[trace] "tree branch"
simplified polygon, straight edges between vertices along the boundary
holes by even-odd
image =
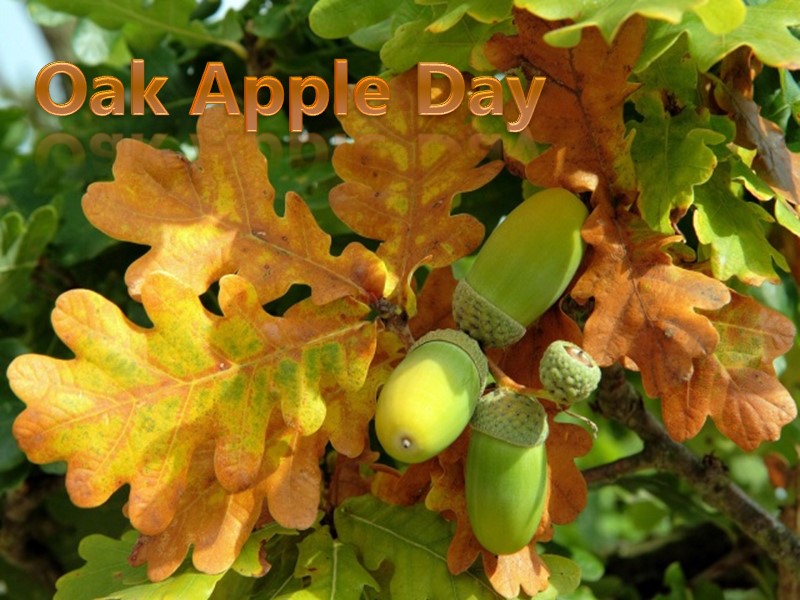
[[[640,394],[626,381],[623,367],[616,365],[605,369],[597,396],[598,410],[606,417],[617,421],[633,430],[644,441],[644,449],[639,453],[604,466],[586,470],[588,483],[610,482],[629,472],[651,467],[674,473],[692,485],[703,501],[730,519],[774,561],[794,573],[800,573],[800,538],[776,518],[769,514],[727,477],[725,465],[719,460],[711,456],[699,458],[682,445],[673,441],[665,430],[645,408]]]

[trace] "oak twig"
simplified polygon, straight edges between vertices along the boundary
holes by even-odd
[[[730,519],[774,561],[794,573],[800,573],[800,538],[775,517],[769,514],[727,476],[725,467],[721,461],[711,456],[701,458],[695,455],[684,446],[672,440],[664,428],[644,407],[641,396],[627,381],[622,366],[615,365],[605,369],[597,396],[598,409],[605,417],[619,422],[634,431],[644,441],[644,448],[641,452],[606,465],[587,470],[584,474],[588,483],[612,482],[625,474],[646,468],[655,468],[673,473],[683,478],[693,487],[703,501]]]

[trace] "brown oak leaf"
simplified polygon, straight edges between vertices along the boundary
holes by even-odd
[[[512,346],[500,349],[490,349],[487,354],[504,372],[516,382],[527,387],[538,389],[542,387],[539,377],[539,363],[544,352],[553,341],[560,340],[565,340],[582,346],[582,333],[577,324],[561,310],[560,305],[557,304],[544,313],[528,330],[523,338]]]
[[[563,26],[564,22],[547,21],[517,8],[514,13],[518,34],[514,36],[497,35],[487,44],[487,55],[496,67],[505,71],[518,67],[522,68],[529,80],[536,76],[545,76],[546,80],[529,128],[534,142],[550,144],[550,148],[527,164],[526,177],[535,184],[544,187],[563,187],[576,192],[597,190],[598,194],[610,197],[633,189],[633,167],[630,161],[623,117],[623,104],[637,86],[627,81],[641,50],[646,27],[644,19],[635,17],[626,21],[610,47],[595,28],[586,30],[579,45],[573,48],[557,48],[546,43],[541,36]]]
[[[696,310],[717,310],[730,301],[730,293],[724,284],[701,273],[687,270],[673,264],[664,247],[681,240],[680,236],[669,236],[651,231],[643,220],[621,208],[614,212],[608,203],[601,203],[589,217],[582,231],[583,237],[592,247],[587,268],[570,293],[579,303],[594,298],[594,308],[584,327],[584,347],[602,367],[627,359],[632,360],[641,372],[645,391],[652,397],[657,397],[680,381],[689,381],[693,371],[693,359],[711,354],[717,344],[719,336],[708,317]]]
[[[778,439],[782,426],[794,419],[798,413],[795,401],[776,377],[771,361],[792,348],[796,331],[790,319],[761,305],[751,298],[734,293],[730,303],[718,311],[705,313],[719,334],[720,342],[711,356],[694,359],[694,375],[689,381],[670,388],[662,395],[662,412],[665,425],[673,438],[681,442],[696,435],[710,415],[721,432],[748,452],[765,441]]]

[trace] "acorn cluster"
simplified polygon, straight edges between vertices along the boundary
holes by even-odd
[[[536,398],[500,388],[484,394],[489,368],[481,347],[506,347],[521,340],[527,329],[563,294],[582,261],[585,245],[579,233],[588,213],[580,198],[559,187],[534,194],[513,210],[486,240],[467,275],[458,285],[453,296],[453,315],[459,330],[436,330],[419,339],[392,373],[379,394],[375,420],[377,437],[388,454],[400,461],[412,464],[430,459],[450,445],[469,424],[472,428],[466,464],[465,483],[468,516],[475,536],[485,549],[496,554],[511,554],[528,544],[536,531],[546,502],[547,467],[545,444],[549,429],[545,410]],[[588,397],[598,384],[601,371],[585,350],[560,340],[550,345],[539,364],[544,396],[565,405]]]

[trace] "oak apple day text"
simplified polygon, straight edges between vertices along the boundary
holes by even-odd
[[[503,87],[499,79],[493,76],[478,76],[471,78],[469,93],[462,73],[451,65],[439,62],[420,62],[418,66],[417,106],[419,115],[443,115],[455,111],[466,97],[470,112],[476,116],[503,115]],[[211,105],[223,105],[230,116],[244,114],[246,132],[256,132],[258,116],[270,117],[282,110],[287,93],[282,83],[273,76],[244,76],[243,106],[240,107],[222,62],[208,62],[196,91],[189,113],[198,117]],[[48,113],[57,116],[72,115],[85,104],[87,93],[87,81],[80,68],[69,62],[55,61],[42,68],[36,77],[35,92],[37,102]],[[347,60],[337,58],[334,62],[333,109],[336,116],[346,116],[348,111],[348,94],[352,93],[355,109],[367,116],[381,116],[386,114],[391,97],[388,82],[377,76],[368,76],[349,87]],[[289,129],[294,133],[303,131],[303,116],[318,116],[327,109],[331,101],[331,92],[325,80],[317,76],[289,77],[288,88]],[[157,75],[146,82],[144,59],[132,59],[130,65],[130,115],[145,115],[145,103],[155,116],[165,116],[169,114],[157,95],[169,78]],[[519,77],[506,75],[505,80],[518,113],[515,120],[506,119],[506,129],[513,134],[524,130],[530,122],[545,82],[545,77],[534,77],[525,91]],[[99,76],[92,79],[93,93],[89,100],[89,108],[96,116],[125,115],[125,88],[122,80],[112,76]],[[50,82],[59,73],[70,79],[72,86],[71,96],[66,102],[56,103],[50,95]],[[303,98],[307,89],[313,91],[313,100],[307,103]],[[263,104],[258,95],[266,88],[269,99]]]

